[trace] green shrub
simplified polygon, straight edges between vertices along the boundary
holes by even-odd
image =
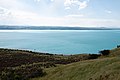
[[[105,56],[110,54],[110,50],[103,50],[98,52],[100,53],[100,54],[104,56]]]
[[[0,80],[28,80],[30,78],[40,77],[45,75],[47,74],[43,71],[44,70],[39,67],[33,66],[24,66],[24,67],[10,68],[3,69],[5,70],[1,72]]]
[[[0,78],[0,80],[22,80],[23,79],[21,75],[17,75],[15,71],[16,70],[10,69],[4,69],[6,70],[2,71]]]
[[[101,56],[99,55],[101,54],[89,54],[89,59],[96,59]]]

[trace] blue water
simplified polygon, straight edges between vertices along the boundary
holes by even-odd
[[[0,30],[0,47],[3,48],[10,48],[21,49],[25,49],[35,51],[46,52],[50,53],[63,54],[71,54],[88,53],[99,53],[97,52],[103,49],[110,49],[115,48],[119,43],[120,45],[120,30],[71,30],[73,31],[67,30],[50,30],[30,30]]]

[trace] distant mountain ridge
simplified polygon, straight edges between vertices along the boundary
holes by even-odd
[[[98,27],[68,27],[54,26],[11,26],[7,25],[9,26],[5,25],[0,25],[0,30],[115,30],[120,29],[120,28],[112,28],[100,27],[96,28]]]

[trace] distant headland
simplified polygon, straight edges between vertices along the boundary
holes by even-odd
[[[4,25],[0,25],[0,30],[120,30],[120,28],[114,28],[100,27],[71,27],[61,26],[63,27],[59,26],[16,26]]]

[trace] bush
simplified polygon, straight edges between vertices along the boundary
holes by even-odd
[[[120,45],[117,45],[117,48],[120,48]]]
[[[2,71],[0,78],[0,80],[23,80],[22,76],[21,75],[17,75],[15,71],[16,70],[10,69],[4,69],[6,70]]]
[[[44,70],[39,67],[33,66],[23,66],[25,67],[22,67],[12,68],[13,67],[9,68],[11,67],[4,69],[5,70],[1,72],[0,80],[28,80],[30,78],[41,77],[47,74],[43,71]]]
[[[100,54],[89,54],[89,58],[87,59],[97,59],[99,56],[100,58]]]
[[[105,56],[110,54],[110,50],[103,50],[98,52],[100,53],[100,54],[104,56]]]

